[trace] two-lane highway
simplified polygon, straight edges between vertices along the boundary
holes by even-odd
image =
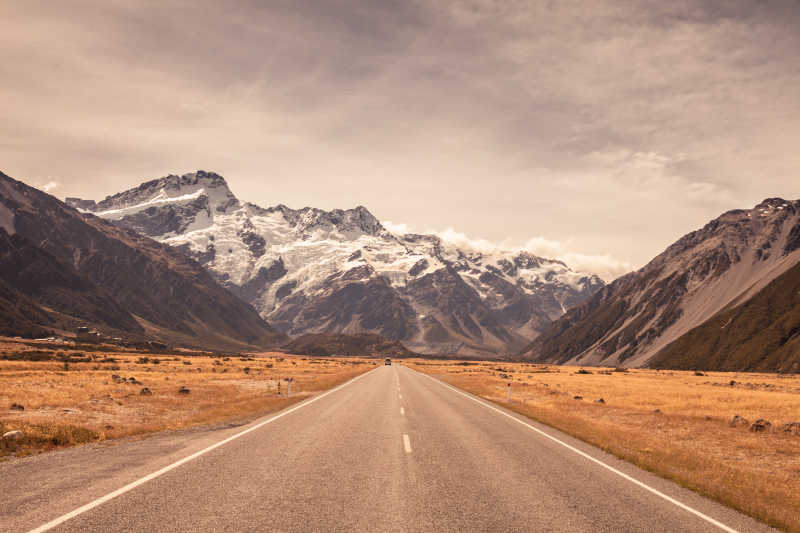
[[[51,525],[54,531],[625,531],[770,531],[766,526],[541,425],[466,394],[439,381],[397,364],[378,368],[328,393],[246,426],[224,430],[167,435],[110,446],[70,450],[0,465],[0,529],[18,532]]]

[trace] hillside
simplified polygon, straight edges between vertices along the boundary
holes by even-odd
[[[556,321],[519,354],[519,358],[560,363],[606,365],[642,366],[669,344],[729,306],[747,301],[800,261],[800,201],[792,202],[774,198],[766,200],[752,209],[729,211],[700,229],[685,236],[641,269],[617,279]]]
[[[96,326],[115,334],[124,333],[136,337],[158,338],[169,343],[224,349],[267,347],[283,341],[285,337],[265,323],[252,308],[222,287],[198,264],[172,248],[88,214],[82,214],[51,196],[0,173],[0,276],[18,300],[37,307],[40,316],[31,313],[29,320],[41,327],[66,329],[82,323]]]
[[[363,333],[350,335],[342,334],[307,334],[294,339],[282,348],[288,353],[303,355],[326,356],[338,355],[345,356],[379,356],[400,357],[413,355],[400,342],[389,340],[377,334]]]
[[[730,371],[735,370],[770,372],[800,372],[800,264],[796,264],[744,303],[725,310],[668,345],[649,362],[649,366],[656,368],[694,369]]]

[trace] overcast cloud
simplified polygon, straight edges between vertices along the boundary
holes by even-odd
[[[730,208],[749,207],[766,197],[800,198],[800,5],[797,1],[643,2],[388,1],[156,2],[5,2],[0,5],[0,102],[0,170],[59,195],[98,198],[164,175],[202,169],[223,173],[237,196],[259,204],[343,208],[364,204],[380,219],[485,245],[530,249],[611,278],[648,261],[676,239]]]

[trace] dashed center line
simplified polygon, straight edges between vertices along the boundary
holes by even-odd
[[[404,448],[406,453],[411,453],[412,451],[411,445],[410,442],[409,437],[407,434],[403,434],[403,438]]]

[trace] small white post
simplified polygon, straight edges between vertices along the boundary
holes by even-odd
[[[509,403],[510,403],[510,391],[511,385],[510,381],[507,385],[507,391],[506,402]]]

